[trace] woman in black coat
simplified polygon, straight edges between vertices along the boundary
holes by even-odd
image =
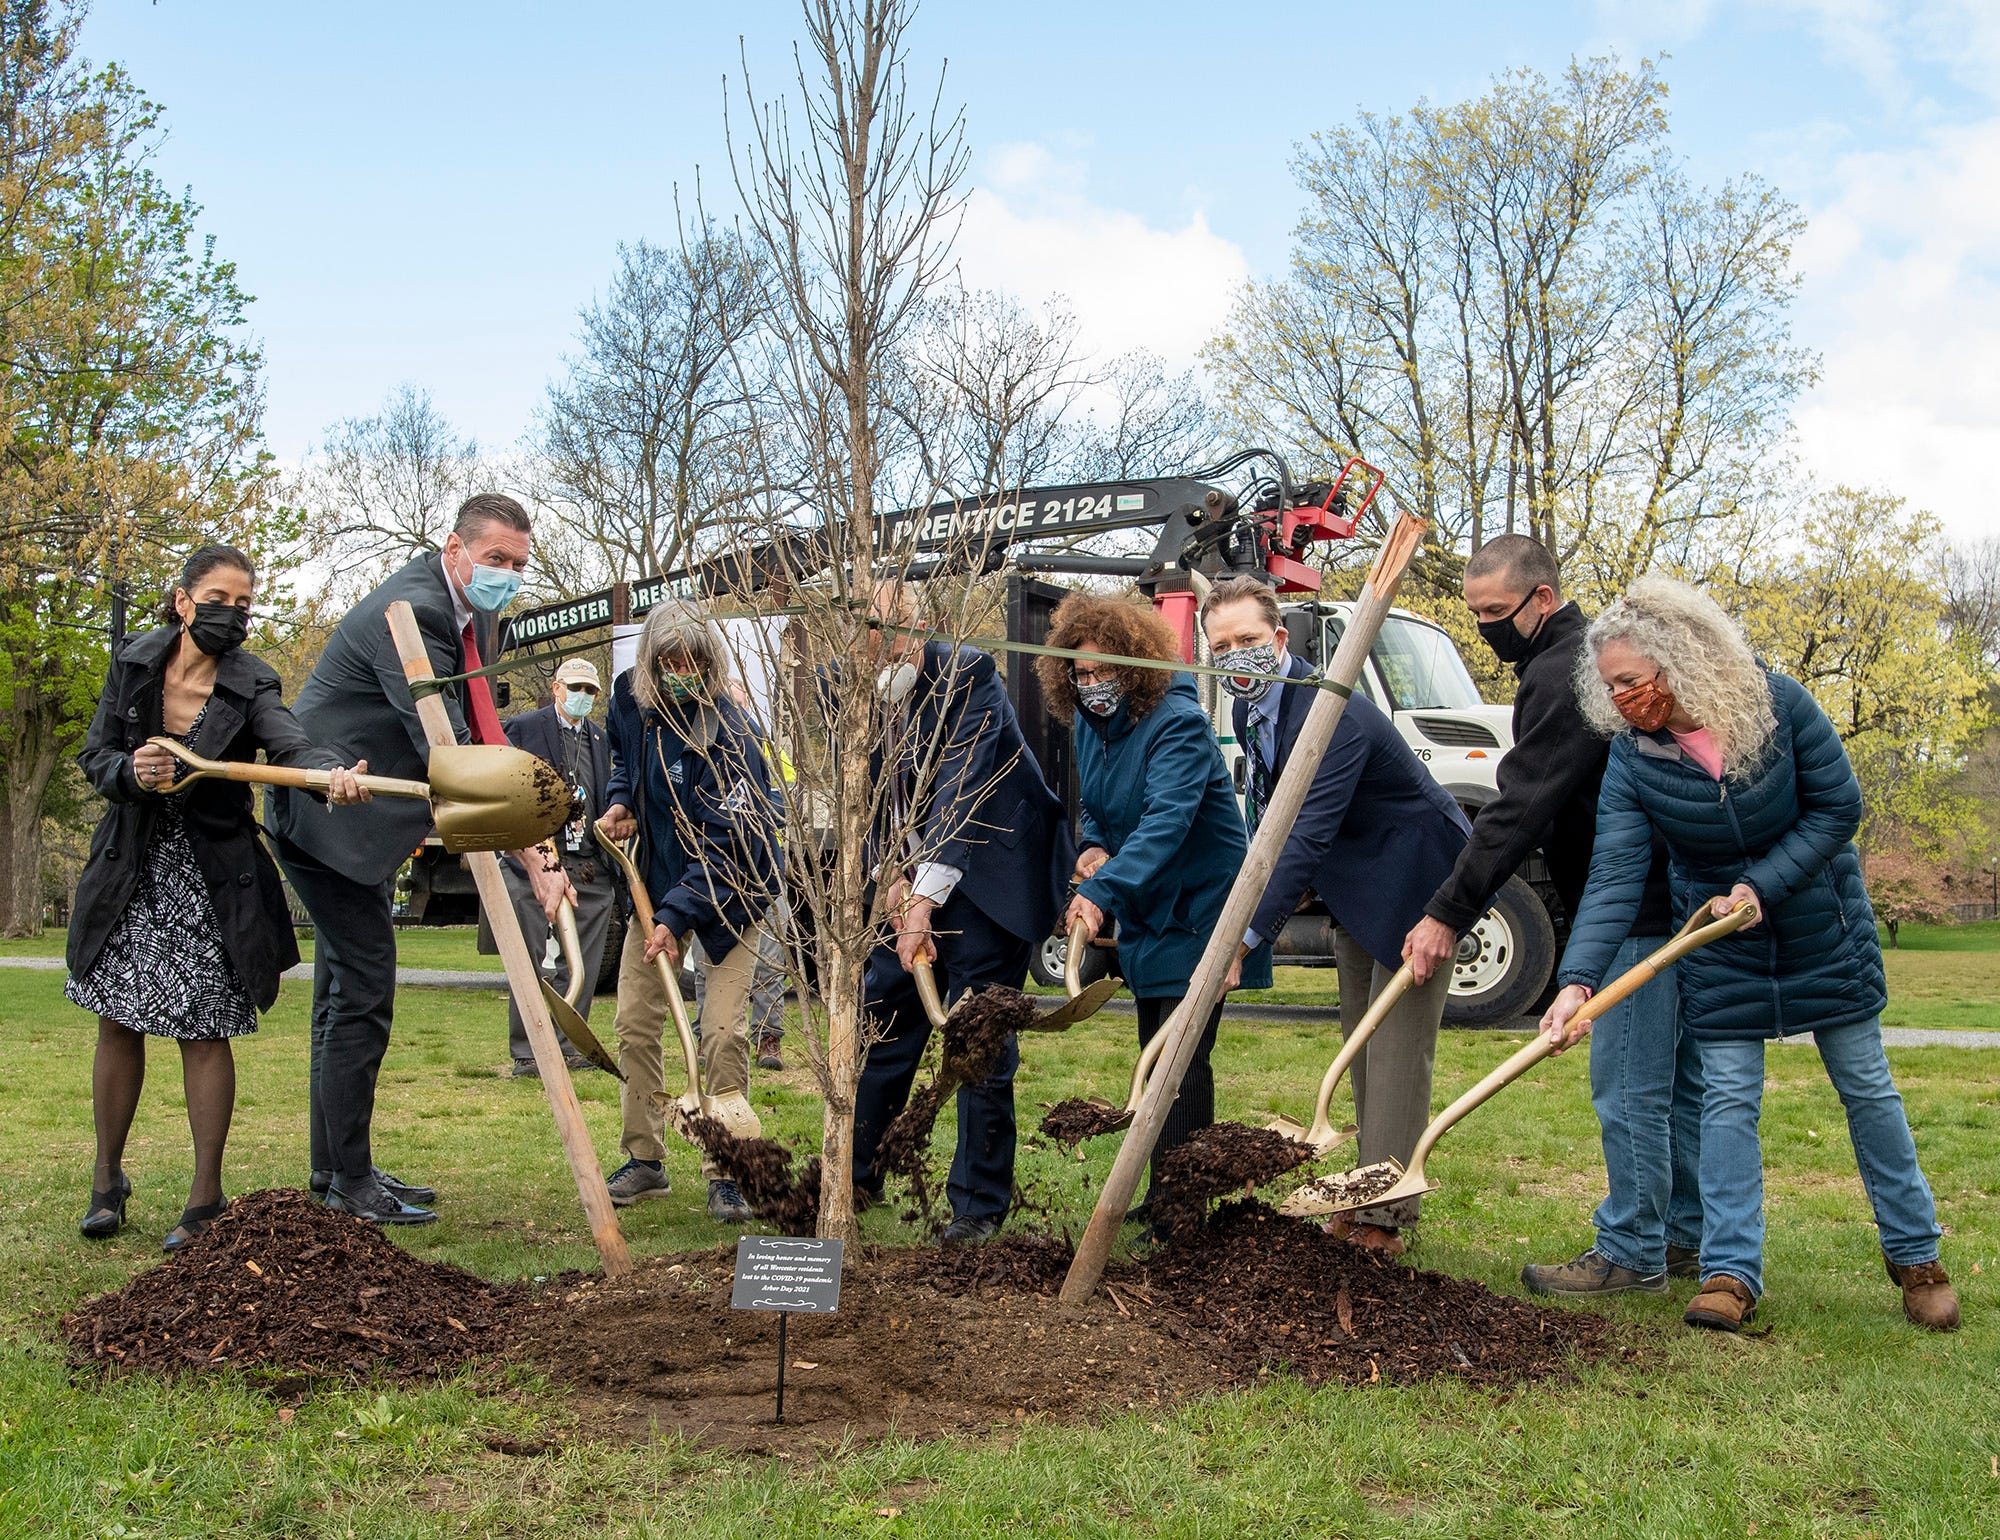
[[[131,1185],[121,1159],[144,1079],[146,1035],[178,1040],[196,1164],[187,1207],[164,1245],[171,1252],[222,1213],[221,1159],[233,1110],[235,1079],[230,1039],[255,1030],[257,1012],[274,1003],[282,971],[300,959],[278,872],[259,841],[248,786],[209,779],[172,794],[181,766],[148,738],[169,734],[205,758],[253,761],[260,747],[271,763],[332,770],[331,802],[362,801],[368,796],[328,752],[314,747],[280,698],[280,681],[268,665],[242,651],[256,576],[247,556],[232,547],[207,546],[191,555],[168,606],[169,625],[131,637],[119,647],[79,760],[107,804],[78,887],[68,939],[66,997],[100,1017],[92,1086],[97,1155],[90,1206],[79,1228],[87,1238],[109,1237],[121,1229]]]

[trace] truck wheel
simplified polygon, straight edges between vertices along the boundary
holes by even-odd
[[[1453,977],[1443,1014],[1444,1024],[1463,1027],[1495,1027],[1514,1020],[1534,1008],[1554,967],[1554,930],[1546,909],[1530,886],[1516,876],[1508,880],[1477,924],[1461,939],[1452,967]]]
[[[1064,987],[1068,948],[1066,935],[1050,935],[1031,953],[1030,974],[1034,981],[1044,987],[1059,989]],[[1111,973],[1111,959],[1115,955],[1110,949],[1092,946],[1087,949],[1079,971],[1081,984],[1087,985]]]
[[[592,996],[615,995],[625,932],[629,921],[614,910],[609,920],[604,950],[600,962],[599,971],[592,990]]]

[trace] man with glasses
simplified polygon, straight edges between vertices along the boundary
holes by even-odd
[[[610,861],[592,838],[591,823],[604,811],[611,766],[609,742],[605,731],[592,718],[601,691],[598,671],[587,658],[571,658],[556,669],[550,704],[508,720],[503,731],[511,745],[542,757],[562,774],[579,796],[571,820],[552,837],[572,888],[585,985],[575,1007],[587,1020],[618,891]],[[502,863],[507,888],[532,956],[543,957],[552,929],[542,900],[517,856]],[[509,1001],[509,1047],[515,1077],[539,1076],[518,1003]],[[572,981],[565,956],[550,981],[557,993],[567,995]],[[572,1071],[595,1067],[565,1039],[561,1045]]]

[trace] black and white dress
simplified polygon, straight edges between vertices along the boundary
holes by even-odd
[[[81,1008],[111,1018],[130,1029],[178,1040],[221,1040],[256,1031],[257,1012],[227,956],[213,904],[197,861],[177,797],[167,796],[159,803],[133,895],[92,966],[82,975],[72,974],[65,986],[66,997]],[[192,742],[208,709],[206,702],[185,733],[174,735],[184,745]],[[176,764],[177,782],[187,767]]]

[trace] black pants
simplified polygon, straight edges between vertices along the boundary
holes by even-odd
[[[1206,1024],[1197,1049],[1165,1121],[1151,1159],[1151,1183],[1157,1183],[1161,1160],[1172,1150],[1185,1143],[1192,1134],[1214,1123],[1215,1085],[1210,1056],[1216,1040],[1224,1002],[1218,1001]],[[1165,997],[1135,1000],[1140,1047],[1149,1044],[1184,997]]]
[[[275,840],[277,859],[314,923],[314,986],[311,1022],[310,1135],[312,1169],[356,1181],[366,1178],[372,1168],[371,1127],[378,1071],[390,1040],[397,957],[391,910],[394,877],[369,885],[343,875],[282,838]]]
[[[854,1181],[858,1187],[879,1191],[881,1179],[872,1162],[884,1130],[906,1104],[932,1030],[911,975],[903,969],[892,947],[882,947],[871,954],[865,974],[865,1008],[882,1026],[887,1036],[870,1047],[856,1096]],[[978,1085],[961,1087],[957,1093],[958,1139],[946,1187],[954,1217],[1002,1220],[1011,1206],[1016,1142],[1016,1124],[1012,1084],[1019,1061],[1017,1042],[1010,1036],[992,1073]],[[962,885],[931,917],[939,954],[933,969],[941,998],[949,1002],[963,992],[997,984],[1018,989],[1025,984],[1032,944],[998,927],[965,896]]]

